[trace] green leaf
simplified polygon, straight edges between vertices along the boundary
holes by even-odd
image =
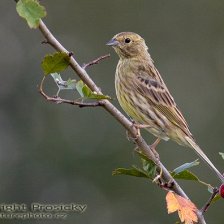
[[[193,173],[188,170],[188,169],[193,167],[199,165],[198,159],[194,161],[189,163],[186,163],[178,167],[171,172],[171,174],[175,179],[192,180],[196,181],[201,182],[199,178]]]
[[[76,80],[72,80],[70,79],[66,81],[62,80],[62,79],[59,73],[51,73],[51,75],[57,85],[60,91],[61,90],[75,90],[76,88]]]
[[[143,152],[135,150],[137,151],[135,151],[141,159],[142,163],[143,169],[151,179],[155,179],[154,178],[156,174],[156,171],[157,167],[155,163],[144,154]]]
[[[172,173],[177,174],[183,171],[193,167],[199,165],[199,163],[198,159],[194,161],[189,163],[186,163],[174,169]]]
[[[173,178],[178,179],[188,180],[192,180],[200,182],[200,179],[194,174],[188,170],[183,170],[182,172],[178,173],[172,172],[171,174]]]
[[[99,99],[97,100],[104,99],[110,99],[112,98],[106,95],[98,94],[94,92],[81,80],[76,83],[76,88],[79,93],[82,96],[80,97],[91,99]]]
[[[86,87],[91,91],[90,94],[86,97],[90,99],[95,99],[99,100],[102,99],[106,99],[111,100],[111,97],[107,95],[99,94],[95,93],[97,92],[92,92],[87,85]]]
[[[85,85],[83,81],[81,80],[76,83],[76,88],[81,97],[85,97],[83,89]]]
[[[90,94],[91,96],[91,92],[92,92],[88,86],[81,80],[76,83],[76,88],[81,97],[87,97],[87,99]]]
[[[68,79],[67,82],[67,88],[65,89],[76,89],[76,82],[77,84],[76,80],[72,79]]]
[[[154,160],[149,159],[142,151],[136,150],[135,151],[138,155],[138,156],[147,161],[154,164],[154,165],[156,164],[152,161]]]
[[[223,160],[224,158],[224,153],[220,152],[219,153],[221,156]]]
[[[119,168],[115,169],[112,173],[112,175],[128,175],[132,176],[139,177],[149,178],[146,172],[145,172],[139,168],[135,166],[131,166],[133,167],[129,169],[123,168]]]
[[[149,161],[151,162],[147,161],[149,160],[142,159],[143,170],[144,170],[151,179],[154,179],[156,175],[156,171],[157,167],[154,162]]]
[[[41,6],[37,0],[19,0],[16,5],[16,9],[19,15],[26,20],[30,28],[36,28],[40,25],[39,24],[40,19],[46,16],[46,12],[45,8],[42,5]]]
[[[46,55],[43,60],[41,64],[43,70],[45,75],[47,75],[53,73],[59,72],[66,69],[68,67],[70,58],[69,57],[67,53],[63,52],[57,52],[52,55]]]

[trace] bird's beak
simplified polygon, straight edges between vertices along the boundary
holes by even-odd
[[[108,46],[116,46],[120,43],[115,39],[113,38],[108,42],[105,44]]]

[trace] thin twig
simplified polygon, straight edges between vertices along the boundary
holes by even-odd
[[[50,43],[46,40],[44,40],[40,42],[42,43],[40,44],[48,44]]]
[[[101,56],[96,59],[91,61],[88,63],[82,65],[82,67],[85,71],[87,67],[97,64],[99,64],[100,61],[110,57],[110,54],[106,54],[108,55]]]
[[[48,101],[49,101],[53,102],[57,104],[61,104],[63,103],[65,104],[76,105],[82,108],[85,107],[95,107],[102,106],[100,102],[101,101],[88,102],[84,102],[86,103],[82,102],[76,101],[64,99],[57,96],[58,97],[51,97],[46,94],[43,90],[43,85],[45,78],[44,76],[39,87],[39,91],[42,96]]]
[[[201,212],[202,214],[206,212],[207,211],[209,206],[211,205],[212,201],[219,192],[219,189],[217,188],[213,188],[213,192],[208,200],[204,206],[202,207]]]
[[[159,167],[162,171],[162,178],[164,182],[173,182],[173,191],[179,195],[185,198],[189,199],[185,192],[183,190],[170,174],[170,173],[166,168],[160,161],[158,162],[156,157],[146,142],[142,137],[137,135],[137,129],[133,126],[132,122],[125,117],[112,103],[107,100],[101,100],[100,103],[104,108],[106,110],[128,131],[133,138],[136,138],[136,143],[146,156],[155,162]],[[79,64],[74,58],[75,57],[70,57],[70,66],[89,88],[99,94],[102,94],[99,87],[98,87],[83,68]],[[42,33],[47,40],[56,50],[64,52],[69,53],[53,35],[48,29],[41,19],[40,21],[39,28]],[[197,213],[199,223],[204,224],[206,223],[203,216],[199,210]]]
[[[47,46],[47,44],[52,46],[53,47],[54,47],[51,42],[48,41],[48,40],[45,40],[41,41],[41,44],[46,44]]]

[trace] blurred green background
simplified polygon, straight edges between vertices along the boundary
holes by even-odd
[[[38,30],[31,30],[23,20],[16,13],[14,0],[2,0],[0,4],[0,46],[1,50],[0,63],[1,72],[0,97],[0,203],[24,203],[28,205],[33,202],[46,203],[73,203],[87,204],[86,213],[70,215],[66,220],[41,220],[42,223],[118,223],[140,224],[176,223],[177,215],[167,215],[164,191],[143,179],[125,176],[111,176],[112,170],[118,167],[127,167],[138,162],[133,153],[134,145],[126,139],[125,130],[107,113],[101,108],[80,108],[67,105],[57,105],[45,101],[38,92],[37,87],[43,75],[40,64],[45,54],[55,52],[50,46],[40,44],[44,39]],[[113,50],[104,44],[115,34],[122,31],[135,31],[144,37],[156,65],[185,116],[197,141],[217,167],[223,171],[223,161],[217,152],[224,151],[224,69],[223,65],[224,53],[224,1],[194,0],[183,1],[177,0],[141,0],[137,1],[119,0],[110,1],[100,0],[89,1],[81,0],[70,0],[58,1],[44,0],[40,2],[46,7],[48,15],[44,20],[49,28],[67,49],[74,52],[74,56],[81,64],[104,54],[110,53],[112,57],[88,69],[89,74],[101,88],[103,92],[115,98],[114,83],[114,73],[118,59]],[[162,142],[159,146],[160,158],[170,170],[185,162],[194,161],[198,157],[192,150],[186,149],[172,142]],[[209,195],[205,187],[193,182],[179,181],[182,186],[199,208],[207,201]],[[210,208],[206,215],[208,223],[223,224],[223,215],[224,203],[220,200]],[[202,162],[199,167],[192,169],[204,180],[215,185],[219,182],[211,171]],[[50,76],[46,82],[47,92],[53,95],[58,91]],[[61,75],[65,78],[78,78],[70,69]],[[154,140],[153,136],[142,131],[149,144]],[[0,223],[21,223],[21,221],[0,219]],[[64,96],[72,98],[79,97],[68,91]],[[28,220],[27,223],[37,223],[39,220]],[[117,101],[112,102],[119,107]]]

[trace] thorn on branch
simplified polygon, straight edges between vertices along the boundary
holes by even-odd
[[[39,87],[39,91],[42,96],[48,101],[53,102],[57,104],[61,104],[63,103],[73,105],[79,106],[80,108],[87,107],[94,107],[103,106],[103,105],[100,101],[90,102],[82,102],[71,100],[64,99],[57,96],[55,96],[51,97],[46,94],[43,90],[43,85],[45,78],[44,76]]]
[[[52,46],[53,47],[52,43],[51,42],[47,40],[44,40],[40,43],[43,44],[48,44]]]
[[[73,52],[69,52],[68,56],[70,57],[74,55],[74,53]]]
[[[40,43],[43,44],[49,44],[49,41],[48,40],[44,40]]]
[[[110,57],[110,54],[106,54],[108,55],[101,56],[92,61],[91,61],[88,63],[82,65],[82,67],[85,71],[86,69],[86,68],[96,64],[99,64],[100,61]]]

